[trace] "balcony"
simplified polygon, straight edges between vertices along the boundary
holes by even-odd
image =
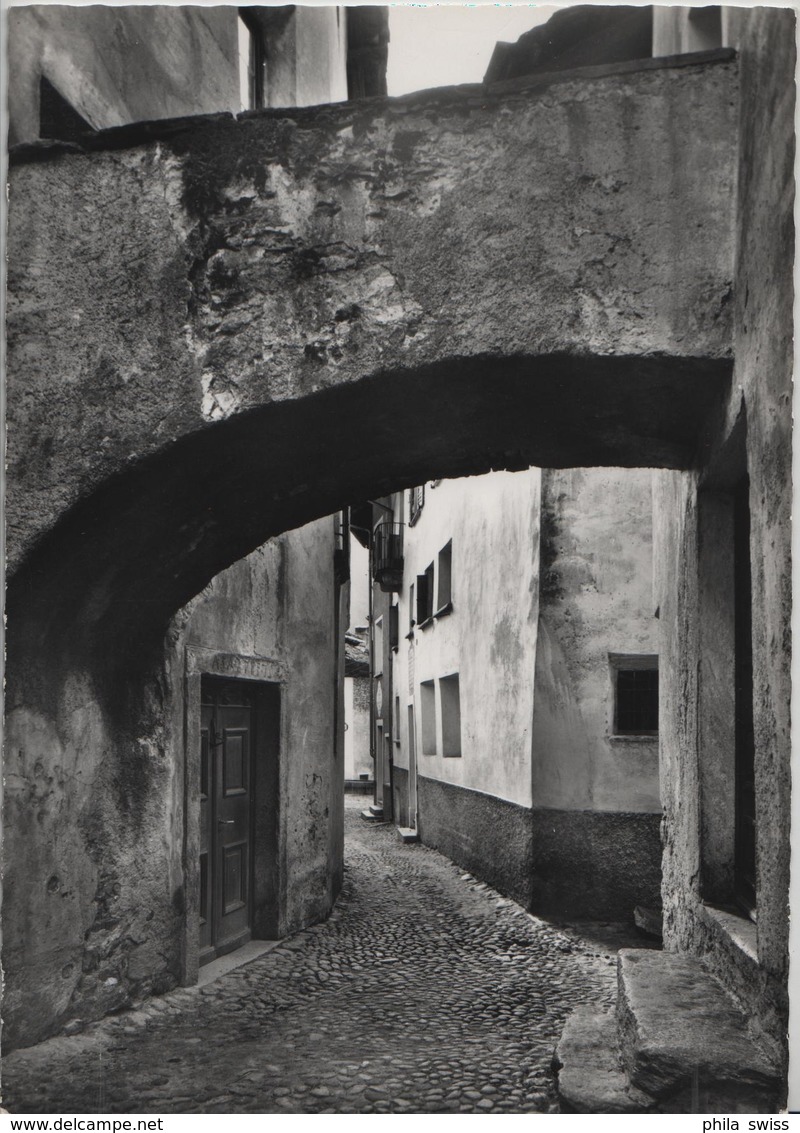
[[[382,591],[387,592],[399,591],[402,587],[403,579],[402,524],[387,522],[377,525],[374,531],[372,549],[372,575]]]

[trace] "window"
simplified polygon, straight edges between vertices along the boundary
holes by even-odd
[[[436,720],[435,697],[435,685],[433,680],[428,680],[420,683],[420,704],[422,743],[422,755],[436,755]]]
[[[421,627],[428,623],[433,618],[434,610],[434,566],[430,563],[423,575],[418,575],[416,581],[416,624]]]
[[[442,754],[446,757],[454,757],[461,756],[461,722],[459,677],[457,673],[439,679],[442,731]]]
[[[410,489],[409,494],[409,526],[413,526],[417,521],[424,505],[424,494],[425,490],[424,485]]]
[[[397,651],[399,644],[399,604],[393,604],[389,610],[389,646],[393,651]]]
[[[394,714],[393,725],[394,743],[399,746],[401,742],[400,731],[400,700],[399,695],[396,695],[394,703]]]
[[[415,604],[415,584],[411,583],[409,590],[409,600],[408,611],[409,617],[407,639],[411,639],[413,636],[413,632],[415,624],[415,613],[416,609]]]
[[[613,733],[620,736],[656,736],[658,731],[658,660],[656,655],[625,655],[615,654],[610,656],[614,689],[614,710]]]
[[[452,540],[439,552],[438,559],[437,594],[436,612],[437,616],[442,616],[452,609],[451,581],[452,575]]]
[[[265,81],[266,57],[263,35],[252,15],[245,9],[239,9],[238,32],[240,99],[242,110],[260,109],[266,105],[265,95],[266,85]]]

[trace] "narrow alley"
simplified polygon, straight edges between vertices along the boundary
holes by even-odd
[[[403,845],[392,825],[368,825],[359,817],[364,798],[346,798],[346,879],[342,895],[329,921],[296,935],[266,955],[201,988],[184,989],[146,1001],[143,1007],[86,1027],[84,1031],[10,1053],[3,1065],[4,1106],[12,1112],[137,1113],[236,1113],[555,1112],[550,1066],[553,1050],[565,1020],[575,1005],[612,1003],[616,970],[611,949],[545,925],[465,874],[439,853],[420,845]]]

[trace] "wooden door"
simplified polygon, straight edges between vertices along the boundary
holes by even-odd
[[[201,692],[200,899],[200,963],[236,949],[251,938],[253,903],[252,896],[255,692],[246,682],[203,678]]]

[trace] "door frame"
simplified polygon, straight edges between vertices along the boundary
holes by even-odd
[[[284,919],[284,896],[280,868],[283,832],[280,752],[285,749],[283,706],[285,702],[286,672],[284,663],[270,658],[224,652],[190,644],[185,650],[185,691],[183,707],[183,836],[182,859],[183,887],[183,915],[180,983],[185,986],[196,984],[199,975],[200,841],[200,812],[199,799],[200,777],[201,681],[204,676],[256,682],[260,686],[256,714],[256,733],[260,735],[260,755],[256,767],[253,813],[253,859],[252,878],[253,898],[251,939],[278,939]]]
[[[408,786],[408,818],[409,828],[418,829],[417,815],[418,805],[417,782],[417,748],[416,725],[416,714],[414,701],[410,700],[407,707],[408,747],[409,775]]]
[[[209,731],[208,774],[209,843],[206,849],[207,869],[210,898],[207,914],[211,938],[204,950],[201,932],[200,966],[241,947],[253,937],[255,890],[255,800],[259,771],[259,755],[263,755],[263,746],[259,732],[259,717],[264,715],[262,688],[261,682],[252,682],[201,674],[201,720],[209,708],[213,729]],[[221,940],[217,934],[226,910],[222,910],[223,884],[222,851],[226,848],[218,820],[219,813],[225,806],[225,793],[222,787],[222,766],[218,749],[229,726],[222,726],[223,738],[216,739],[220,717],[226,707],[236,714],[246,707],[248,714],[247,766],[245,776],[246,806],[245,811],[247,852],[245,870],[246,888],[244,904],[246,924],[232,936]],[[242,695],[249,703],[232,705],[222,703],[213,694],[213,689],[236,688],[238,695]],[[211,702],[202,698],[203,688],[212,696]]]

